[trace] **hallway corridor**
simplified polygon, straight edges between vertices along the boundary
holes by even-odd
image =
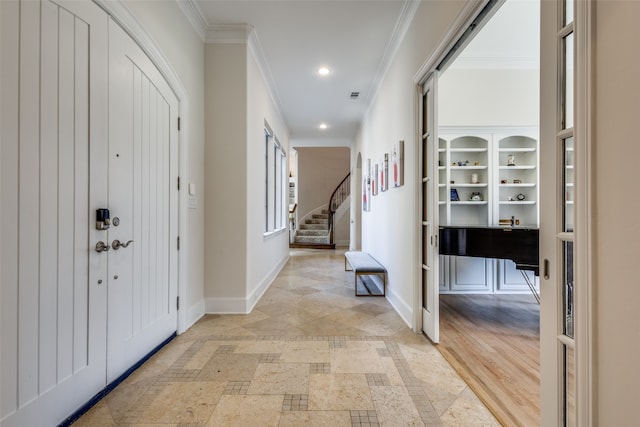
[[[177,337],[76,422],[74,426],[283,426],[493,426],[500,425],[427,339],[410,331],[385,298],[353,296],[353,273],[344,271],[343,251],[296,250],[250,315],[207,315],[181,336]]]

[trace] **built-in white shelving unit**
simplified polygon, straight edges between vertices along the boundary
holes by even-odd
[[[512,219],[516,226],[539,227],[539,154],[537,128],[441,128],[439,133],[438,158],[439,222],[443,225],[480,225],[498,226]],[[441,256],[440,290],[444,293],[491,293],[495,292],[524,293],[529,291],[524,279],[511,261],[447,256]],[[566,191],[566,202],[569,207],[573,201],[572,170],[568,160],[565,185]]]

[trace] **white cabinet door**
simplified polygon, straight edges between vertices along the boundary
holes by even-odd
[[[110,243],[118,241],[128,245],[124,247],[113,246],[109,252],[108,339],[108,382],[112,381],[177,330],[177,195],[178,140],[177,131],[178,103],[175,96],[155,66],[137,44],[115,22],[109,21],[109,205],[113,223],[109,231]]]
[[[452,292],[471,293],[484,293],[493,291],[495,261],[491,259],[471,257],[451,256],[449,258],[450,271],[449,275],[450,279],[450,289]]]
[[[106,205],[106,102],[93,104],[94,99],[107,100],[107,15],[92,2],[0,1],[2,86],[1,205],[1,244],[0,399],[0,423],[3,427],[18,426],[56,425],[105,386],[106,282],[107,255],[94,251],[95,243],[107,236],[95,229],[93,211]]]
[[[539,278],[531,271],[524,271],[516,269],[514,261],[506,260],[497,260],[497,270],[498,285],[497,290],[499,292],[512,293],[530,293],[531,290],[522,274],[524,273],[528,276],[530,281],[534,284],[535,288],[539,290]]]

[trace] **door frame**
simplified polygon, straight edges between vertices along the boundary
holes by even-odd
[[[188,177],[187,156],[188,151],[189,131],[188,121],[183,118],[190,118],[189,109],[190,102],[187,90],[160,49],[129,9],[119,0],[112,1],[106,0],[92,0],[110,15],[115,22],[123,28],[148,56],[163,76],[178,99],[178,115],[182,122],[178,134],[179,152],[178,177]],[[184,244],[187,234],[187,192],[180,189],[178,199],[178,233],[183,243],[178,251],[178,289],[177,296],[184,301],[188,301],[188,292],[187,287],[188,279],[188,245]],[[189,306],[183,306],[178,311],[177,333],[180,334],[186,331],[199,317],[204,307],[191,315]]]
[[[414,93],[414,141],[416,153],[421,153],[420,145],[422,144],[422,105],[423,86],[435,72],[443,72],[456,56],[455,51],[460,52],[466,43],[458,44],[466,31],[483,10],[492,0],[485,0],[477,1],[467,0],[462,8],[450,26],[449,30],[435,48],[432,53],[419,68],[414,77],[415,88]],[[413,241],[413,283],[414,289],[413,312],[413,332],[422,334],[423,326],[422,299],[423,301],[422,286],[422,205],[417,202],[421,200],[422,185],[416,187],[414,198],[414,216],[420,220],[414,224],[415,230]],[[419,156],[415,156],[414,162],[415,178],[417,182],[422,160]],[[498,0],[493,9],[494,13],[505,0]],[[482,26],[477,26],[474,31],[478,31]],[[465,42],[469,42],[472,38],[467,38]],[[436,122],[433,126],[437,128],[438,124]],[[436,223],[432,227],[440,226]]]
[[[584,291],[576,294],[575,306],[577,307],[576,318],[576,371],[577,425],[591,426],[596,424],[595,410],[594,337],[594,303],[595,299],[594,266],[593,220],[592,216],[594,201],[593,192],[595,187],[593,168],[594,160],[591,154],[593,150],[592,118],[593,114],[594,87],[592,71],[594,62],[595,14],[595,1],[576,1],[576,50],[576,69],[575,134],[584,150],[577,150],[574,160],[577,167],[575,178],[578,185],[576,193],[576,205],[574,205],[575,232],[579,243],[575,248],[576,281],[582,284]]]

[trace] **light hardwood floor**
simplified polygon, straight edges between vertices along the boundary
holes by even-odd
[[[440,343],[437,348],[500,421],[504,426],[540,426],[539,328],[539,306],[531,295],[440,295]]]

